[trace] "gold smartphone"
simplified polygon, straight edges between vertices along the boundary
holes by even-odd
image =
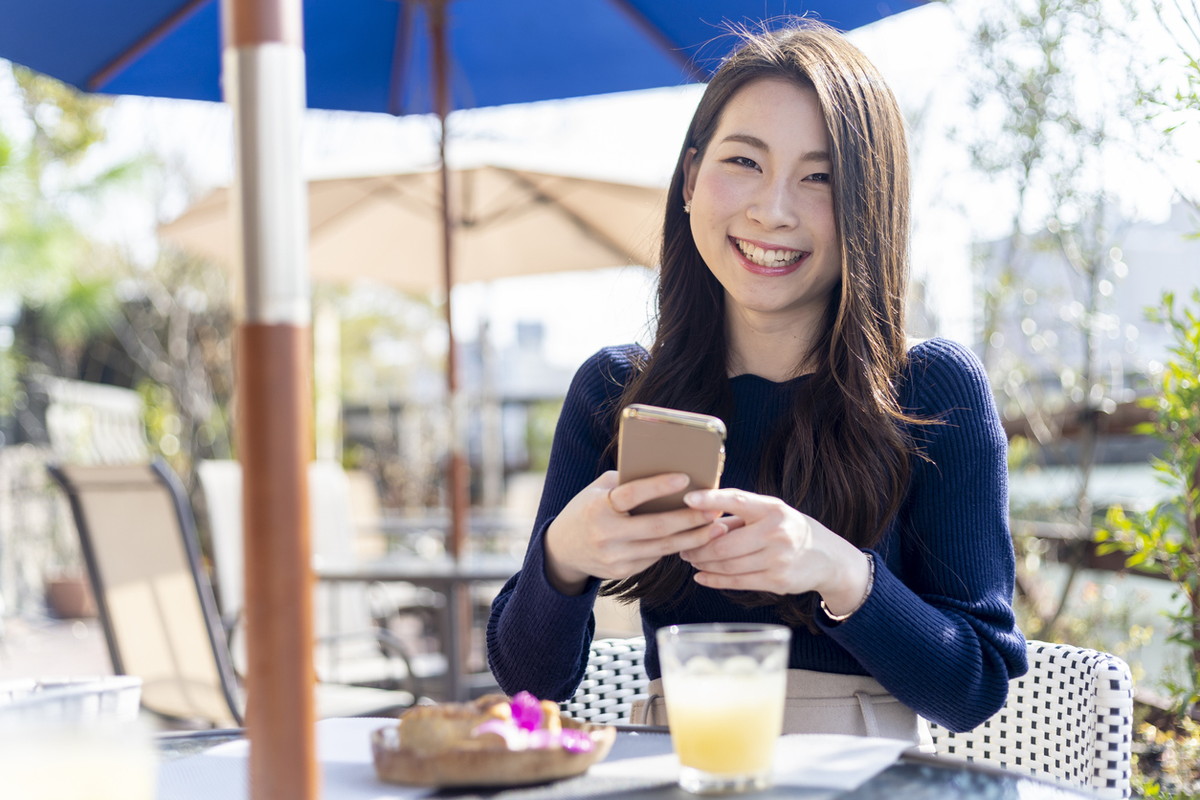
[[[618,473],[619,483],[671,472],[681,472],[689,475],[690,482],[687,488],[676,493],[648,501],[631,510],[633,514],[672,510],[684,507],[683,494],[692,490],[717,488],[724,466],[726,429],[722,420],[714,416],[641,404],[631,404],[622,410],[618,434]]]

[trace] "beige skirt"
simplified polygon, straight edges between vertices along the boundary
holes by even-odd
[[[891,738],[911,741],[923,750],[932,750],[932,740],[927,723],[870,677],[793,669],[787,672],[787,693],[782,733],[827,733]],[[648,699],[634,703],[630,720],[635,724],[668,725],[662,680],[657,678],[648,685]]]

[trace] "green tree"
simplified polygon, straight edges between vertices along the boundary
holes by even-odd
[[[11,76],[22,114],[9,117],[0,134],[0,291],[14,291],[36,303],[61,293],[81,264],[87,264],[91,244],[68,211],[74,199],[96,199],[110,186],[136,168],[127,162],[96,173],[79,169],[90,151],[106,135],[101,117],[111,101],[79,93],[57,81],[14,65]]]
[[[22,114],[9,116],[0,130],[0,293],[18,297],[25,311],[24,368],[78,378],[79,359],[88,341],[109,328],[118,312],[113,277],[114,254],[96,243],[77,222],[104,202],[108,192],[137,178],[146,164],[138,159],[98,167],[87,159],[105,135],[104,117],[111,100],[82,94],[60,82],[14,65],[10,74]]]
[[[1076,468],[1077,480],[1072,502],[1045,520],[1072,539],[1091,541],[1095,514],[1089,492],[1101,419],[1115,408],[1119,393],[1128,390],[1125,368],[1114,370],[1101,344],[1126,332],[1109,302],[1127,269],[1120,256],[1122,229],[1119,186],[1110,179],[1108,166],[1119,153],[1127,158],[1144,132],[1140,102],[1145,93],[1128,31],[1137,6],[1125,0],[1016,0],[997,4],[951,3],[972,17],[969,110],[974,126],[958,133],[967,148],[973,168],[1007,196],[1007,234],[996,246],[978,251],[983,313],[980,333],[983,356],[1005,417],[1025,421],[1033,460],[1065,444],[1064,427],[1078,423],[1072,448],[1056,455]],[[1056,598],[1049,597],[1032,575],[1020,574],[1017,586],[1031,612],[1026,631],[1037,638],[1053,638],[1080,564],[1077,559]]]
[[[1154,10],[1162,29],[1175,45],[1177,57],[1169,59],[1172,64],[1182,64],[1183,70],[1169,70],[1179,81],[1162,92],[1149,95],[1147,99],[1151,107],[1153,118],[1162,122],[1170,138],[1181,137],[1189,133],[1194,137],[1196,128],[1200,123],[1200,35],[1200,0],[1154,0]],[[1200,210],[1200,189],[1194,186],[1176,186],[1182,200],[1196,210]]]
[[[1174,339],[1170,355],[1159,376],[1155,395],[1142,402],[1155,413],[1155,420],[1142,428],[1164,442],[1164,455],[1153,463],[1162,480],[1176,491],[1173,497],[1140,514],[1117,507],[1110,510],[1101,536],[1104,552],[1127,552],[1126,564],[1157,572],[1177,584],[1180,607],[1171,617],[1175,630],[1172,640],[1187,647],[1190,656],[1184,679],[1164,687],[1174,696],[1180,714],[1195,708],[1200,698],[1200,290],[1195,290],[1189,306],[1178,304],[1173,293],[1165,294],[1160,307],[1146,310],[1149,321],[1166,326]],[[1200,123],[1200,2],[1196,0],[1169,0],[1153,4],[1158,21],[1174,42],[1183,65],[1178,84],[1149,97],[1154,119],[1165,122],[1167,134],[1174,136]],[[1182,197],[1195,208],[1200,199],[1180,187]]]
[[[22,113],[6,117],[0,130],[0,293],[19,298],[21,318],[0,375],[10,407],[30,435],[38,435],[38,422],[19,395],[42,374],[98,381],[116,370],[125,384],[139,389],[147,405],[147,432],[152,449],[167,457],[190,485],[191,465],[198,457],[229,457],[228,406],[232,392],[230,338],[233,327],[228,288],[219,269],[173,252],[163,252],[153,264],[138,264],[114,243],[99,241],[83,224],[123,189],[136,188],[141,197],[158,197],[179,187],[166,183],[176,180],[149,154],[117,159],[97,152],[107,133],[106,126],[111,100],[81,93],[51,78],[14,66],[11,85]]]
[[[1200,289],[1192,292],[1190,307],[1177,306],[1174,295],[1165,293],[1161,307],[1148,310],[1150,320],[1167,325],[1175,339],[1160,377],[1159,395],[1144,399],[1144,405],[1156,412],[1154,421],[1145,425],[1143,430],[1164,442],[1164,455],[1152,463],[1162,481],[1172,489],[1172,495],[1143,513],[1114,506],[1108,510],[1105,526],[1097,533],[1101,553],[1126,553],[1126,565],[1157,573],[1174,583],[1177,608],[1168,614],[1172,629],[1169,640],[1183,646],[1188,655],[1180,674],[1168,672],[1163,685],[1174,705],[1172,719],[1139,731],[1148,747],[1138,758],[1133,783],[1143,796],[1184,799],[1197,797],[1200,790],[1200,768],[1195,755],[1200,752],[1200,726],[1193,720],[1200,697]]]
[[[1128,552],[1126,564],[1161,574],[1176,584],[1182,607],[1170,617],[1176,629],[1170,640],[1187,646],[1191,655],[1185,682],[1173,682],[1167,687],[1177,699],[1181,711],[1189,711],[1200,699],[1200,289],[1191,294],[1192,307],[1179,307],[1173,294],[1165,294],[1161,308],[1147,310],[1150,321],[1168,326],[1174,341],[1161,374],[1158,395],[1144,399],[1142,404],[1156,413],[1155,421],[1144,426],[1142,432],[1154,435],[1164,443],[1164,455],[1152,463],[1162,479],[1176,494],[1142,514],[1116,506],[1108,510],[1107,527],[1098,532],[1103,552]]]

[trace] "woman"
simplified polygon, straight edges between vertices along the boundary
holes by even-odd
[[[557,699],[569,698],[583,675],[593,630],[592,603],[600,590],[640,601],[649,677],[659,678],[653,631],[668,624],[708,621],[782,622],[793,628],[786,730],[904,736],[921,742],[920,716],[957,731],[975,727],[1004,704],[1009,680],[1025,672],[1025,647],[1011,609],[1015,562],[1007,525],[1006,443],[982,368],[967,349],[942,339],[908,345],[904,329],[908,223],[908,165],[901,113],[877,71],[844,37],[824,25],[803,23],[783,31],[750,36],[713,77],[696,110],[672,182],[665,216],[656,337],[648,353],[637,345],[603,349],[580,368],[569,391],[556,432],[544,493],[523,567],[494,601],[488,632],[489,663],[502,688]],[[614,470],[616,415],[632,401],[714,414],[725,420],[729,433],[722,489],[689,493],[684,510],[631,516],[627,509],[686,486],[683,475],[661,475],[618,486]]]

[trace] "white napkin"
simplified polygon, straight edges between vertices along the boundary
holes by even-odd
[[[774,781],[776,785],[809,788],[825,788],[847,790],[856,788],[895,762],[903,751],[913,746],[912,742],[903,740],[828,734],[794,734],[781,737],[777,745],[774,763]]]
[[[901,740],[828,734],[793,734],[783,736],[778,740],[773,765],[774,785],[800,788],[848,790],[856,788],[895,762],[902,752],[912,746],[911,742]],[[675,753],[614,760],[610,759],[591,768],[588,775],[614,778],[637,778],[670,782],[677,780],[679,763]]]

